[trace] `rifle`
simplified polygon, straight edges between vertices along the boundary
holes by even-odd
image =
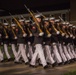
[[[24,37],[28,36],[27,35],[23,28],[19,22],[15,17],[10,14],[12,13],[9,13],[15,21],[22,31]]]
[[[42,36],[43,36],[44,32],[42,31],[38,22],[37,21],[37,20],[34,15],[30,10],[29,7],[28,9],[26,5],[24,5],[27,10],[28,11],[35,22],[37,27],[39,31],[39,35]]]

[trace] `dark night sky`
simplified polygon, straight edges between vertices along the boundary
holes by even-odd
[[[0,0],[0,9],[5,10],[7,11],[0,11],[0,15],[2,16],[3,15],[9,15],[8,12],[9,11],[13,14],[22,14],[27,13],[26,8],[25,10],[24,4],[25,4],[31,9],[34,11],[38,10],[39,11],[45,11],[58,10],[66,9],[70,8],[70,1],[68,0]]]

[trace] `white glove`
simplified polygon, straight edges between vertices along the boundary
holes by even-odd
[[[58,32],[57,30],[57,34],[60,34],[59,30]]]
[[[31,37],[34,35],[30,34],[30,38]]]
[[[66,35],[64,34],[66,33],[62,33],[62,36]]]
[[[14,38],[17,39],[17,37]]]
[[[28,42],[28,46],[29,45],[32,43]]]
[[[47,37],[51,37],[51,34],[48,34]]]
[[[26,37],[27,35],[28,34],[23,34],[23,37]]]
[[[8,38],[8,36],[7,36],[4,38]]]
[[[73,39],[75,39],[75,36],[73,36]]]
[[[67,38],[70,36],[66,35],[66,39]]]
[[[71,37],[73,37],[72,33],[70,36]]]
[[[45,44],[45,42],[42,43]]]
[[[43,33],[39,33],[39,36],[43,36],[44,33],[42,32]]]
[[[51,44],[56,45],[55,41],[54,43]]]

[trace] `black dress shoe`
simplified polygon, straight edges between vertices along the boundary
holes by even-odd
[[[31,61],[30,57],[29,59],[28,57],[29,63]]]
[[[58,66],[60,66],[64,63],[59,63]]]
[[[31,64],[29,66],[34,68],[38,67],[35,65],[31,65]]]
[[[72,61],[70,60],[69,59],[68,64],[71,64]]]
[[[46,69],[51,68],[47,65],[43,67],[45,68],[43,69]]]
[[[47,62],[47,65],[51,65],[51,64]]]
[[[73,64],[75,61],[75,59],[72,59]]]
[[[24,62],[24,60],[21,60],[21,62]]]
[[[67,61],[62,64],[64,65],[68,64],[68,61]]]
[[[7,60],[8,62],[12,60],[10,59]]]
[[[14,61],[12,60],[14,59],[10,58],[6,61]]]
[[[39,66],[41,66],[43,65],[39,63]]]
[[[0,62],[4,62],[4,60],[1,60]]]
[[[76,57],[74,60],[76,61]]]
[[[13,62],[17,64],[22,64],[22,62],[18,61]]]
[[[25,65],[28,65],[29,63],[30,62],[26,62]]]
[[[52,67],[55,67],[56,65],[56,63],[52,64]]]

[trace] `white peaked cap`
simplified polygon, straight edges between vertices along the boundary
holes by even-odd
[[[62,22],[63,25],[67,24],[65,23],[67,22]]]
[[[69,24],[69,22],[66,22],[66,24]]]
[[[46,18],[42,20],[47,21],[50,20],[48,19],[50,18]]]
[[[8,25],[8,23],[3,23],[4,25]]]
[[[56,19],[55,22],[59,22],[60,20],[61,19]]]
[[[49,20],[54,20],[56,18],[54,17],[50,17]]]
[[[76,26],[73,26],[74,29]]]
[[[36,14],[35,17],[36,18],[41,17],[41,12],[40,14]]]
[[[69,24],[69,26],[74,26],[71,24]]]
[[[24,20],[25,19],[20,19],[19,22],[23,22]]]
[[[25,20],[25,22],[30,22],[30,20]]]
[[[13,23],[12,25],[11,23],[11,26],[15,26],[17,25]]]

